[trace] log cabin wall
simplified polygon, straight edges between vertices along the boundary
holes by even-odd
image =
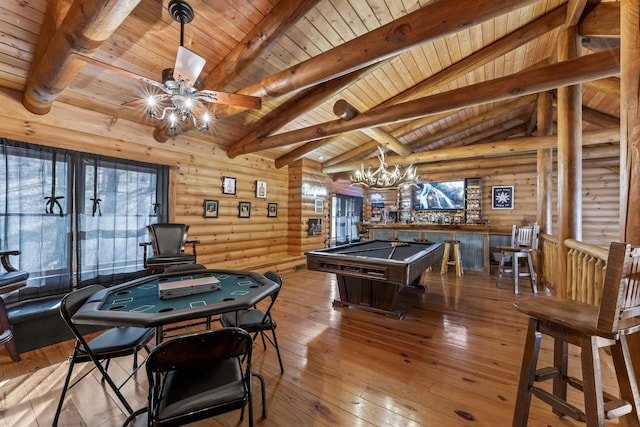
[[[289,247],[292,238],[300,238],[299,233],[290,235],[289,212],[288,168],[276,169],[273,161],[254,155],[240,156],[230,160],[224,151],[212,144],[198,139],[196,133],[159,143],[153,139],[152,128],[102,115],[62,103],[56,103],[48,115],[32,115],[21,104],[19,94],[1,90],[0,95],[0,136],[20,141],[173,166],[171,180],[174,184],[171,195],[170,220],[191,225],[189,237],[201,240],[198,249],[198,262],[210,266],[233,268],[260,266],[279,258],[292,257]],[[203,218],[203,203],[205,199],[219,200],[219,218]],[[236,177],[236,195],[222,194],[222,176]],[[251,203],[251,218],[238,218],[238,204],[241,200]],[[268,182],[267,199],[256,198],[256,179]],[[278,204],[278,217],[267,217],[267,206],[269,202]],[[294,255],[301,254],[295,250],[302,245],[292,245]],[[312,243],[313,248],[322,246],[322,237],[319,244]],[[295,216],[300,209],[294,209]]]
[[[304,251],[325,246],[329,237],[330,193],[359,195],[362,190],[343,181],[333,182],[321,172],[319,163],[304,159],[282,169],[275,168],[273,161],[252,155],[240,156],[231,160],[216,146],[193,137],[182,137],[162,143],[156,142],[151,135],[152,128],[90,112],[61,103],[55,104],[50,114],[41,116],[31,114],[22,107],[18,94],[3,90],[0,94],[1,136],[22,141],[174,166],[175,200],[171,219],[192,225],[190,236],[202,240],[198,250],[200,263],[232,268],[257,265],[276,258],[300,256]],[[535,165],[531,164],[513,173],[482,175],[483,197],[483,215],[493,227],[509,229],[512,224],[535,219],[536,182]],[[613,240],[618,240],[619,196],[619,178],[617,170],[604,167],[584,167],[583,172],[583,242],[606,248]],[[515,210],[491,210],[491,186],[496,185],[511,185],[515,187]],[[323,197],[323,215],[315,215],[314,198],[303,198],[300,189],[305,182],[327,188],[327,195]],[[203,218],[203,199],[219,200],[219,218]],[[237,183],[236,195],[222,195],[222,176],[236,177]],[[322,218],[322,236],[308,236],[308,218]],[[268,199],[255,198],[255,183],[256,179],[268,181]],[[251,218],[237,218],[239,201],[251,201]],[[397,203],[396,191],[381,191],[386,207]],[[266,217],[266,207],[269,202],[278,203],[278,217]],[[552,230],[557,222],[556,201],[556,181],[554,172],[553,197],[554,212]],[[371,218],[370,196],[365,192],[365,218]],[[438,179],[461,178],[458,170],[455,176],[437,176]],[[469,171],[465,176],[479,176],[477,171]]]
[[[329,239],[330,212],[329,208],[331,180],[329,176],[322,173],[320,163],[303,158],[289,165],[289,221],[288,225],[290,250],[292,254],[301,254],[306,251],[325,247]],[[309,235],[309,222],[312,218],[321,220],[321,230],[319,235]],[[322,213],[315,213],[316,201],[320,201],[322,205]],[[303,191],[304,187],[311,190]]]

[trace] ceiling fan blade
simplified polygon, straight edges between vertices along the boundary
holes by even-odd
[[[261,98],[252,96],[231,93],[208,90],[203,90],[198,92],[208,97],[202,99],[210,102],[252,109],[261,109]]]
[[[152,86],[156,87],[160,89],[168,94],[171,94],[171,91],[163,84],[153,80],[144,77],[140,77],[140,80]]]
[[[202,57],[182,46],[179,46],[174,69],[174,78],[176,81],[180,78],[183,80],[188,80],[187,88],[195,85],[197,79],[206,63],[206,60]]]
[[[137,99],[120,104],[123,106],[130,107],[138,107],[145,104],[147,100],[139,98],[141,99]]]

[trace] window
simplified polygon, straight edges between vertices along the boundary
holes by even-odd
[[[359,240],[357,229],[357,225],[362,219],[363,198],[350,196],[335,193],[332,197],[331,224],[331,243],[336,244],[343,244]]]
[[[146,226],[153,222],[162,222],[166,215],[167,203],[168,167],[121,160],[0,139],[0,170],[5,169],[0,178],[0,249],[21,249],[21,255],[14,260],[17,267],[30,273],[28,286],[6,299],[10,302],[67,292],[75,285],[81,286],[91,283],[110,284],[139,275],[143,268],[142,251],[138,244],[148,239]]]

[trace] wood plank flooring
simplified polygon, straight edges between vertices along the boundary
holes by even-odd
[[[338,296],[334,275],[301,270],[283,274],[284,285],[273,313],[278,322],[277,332],[286,373],[280,374],[275,351],[270,346],[265,352],[259,343],[254,354],[254,367],[266,378],[268,419],[256,419],[259,426],[510,426],[525,335],[527,318],[511,308],[513,300],[531,295],[528,282],[521,284],[521,296],[514,296],[508,279],[504,281],[502,289],[495,289],[495,278],[469,272],[459,279],[451,272],[442,276],[435,270],[422,276],[428,291],[408,287],[400,293],[399,304],[407,315],[404,320],[347,308],[334,309],[330,303]],[[23,354],[21,363],[12,363],[5,350],[0,347],[0,426],[50,426],[68,365],[66,360],[72,349],[72,341]],[[93,373],[71,390],[66,400],[59,426],[120,426],[126,417],[119,405]],[[529,426],[576,426],[585,424],[557,418],[547,406],[534,399]],[[142,372],[122,389],[135,410],[146,405],[146,377]],[[239,411],[195,424],[199,426],[235,426],[239,424]],[[109,367],[115,378],[124,378],[131,367],[131,358]],[[615,377],[608,364],[603,370],[610,391],[618,392],[611,384]],[[580,377],[575,351],[570,360],[571,374]],[[550,360],[551,342],[543,341],[542,360]],[[260,398],[255,403],[258,418]],[[573,396],[578,405],[580,395]]]

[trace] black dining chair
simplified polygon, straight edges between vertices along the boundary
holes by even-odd
[[[147,226],[151,241],[140,243],[143,249],[144,268],[152,270],[164,270],[169,267],[178,265],[195,264],[197,259],[196,245],[200,243],[199,240],[187,240],[189,225],[176,223],[160,223]],[[191,253],[185,253],[185,245],[191,245]],[[148,246],[152,246],[152,253],[149,253]]]
[[[0,271],[0,295],[7,293],[12,292],[26,285],[27,280],[29,276],[28,272],[24,271],[20,271],[13,266],[10,262],[9,257],[20,255],[20,251],[16,250],[10,251],[0,251],[0,261],[3,267],[4,271]],[[21,360],[15,344],[13,333],[4,302],[4,299],[0,296],[0,345],[4,344],[12,360],[16,362]]]
[[[250,426],[254,426],[252,377],[258,378],[261,384],[262,396],[262,416],[266,418],[266,402],[264,378],[258,373],[252,372],[251,358],[253,340],[249,333],[239,328],[224,328],[181,335],[160,344],[152,351],[147,360],[146,369],[149,385],[148,406],[132,414],[125,422],[124,426],[137,425],[136,419],[146,411],[148,426],[180,426],[240,409],[242,422],[244,416],[244,408],[248,406],[248,421]]]
[[[220,321],[223,327],[239,327],[253,334],[254,341],[259,333],[262,339],[263,345],[266,351],[266,341],[269,341],[276,351],[280,367],[281,373],[285,373],[276,335],[276,330],[277,324],[271,315],[271,310],[277,299],[283,282],[281,277],[277,272],[269,271],[263,275],[267,278],[279,284],[280,286],[277,291],[272,294],[270,304],[266,310],[261,309],[256,306],[250,309],[239,312],[226,313],[221,316]],[[271,338],[264,333],[269,331],[271,332]],[[238,321],[236,326],[236,317]]]
[[[69,366],[52,425],[57,426],[65,397],[68,390],[88,375],[95,367],[100,371],[103,381],[107,382],[129,413],[134,412],[119,389],[135,374],[142,364],[138,364],[137,353],[144,348],[149,354],[150,350],[150,342],[155,334],[154,328],[128,327],[117,327],[108,329],[87,342],[72,320],[74,315],[91,296],[105,287],[98,285],[91,285],[69,293],[63,297],[60,306],[60,312],[64,321],[74,336],[76,340],[73,352],[69,359]],[[107,373],[108,366],[110,359],[133,355],[133,371],[120,386],[116,385],[112,378]],[[93,362],[93,368],[70,384],[73,369],[77,363]]]

